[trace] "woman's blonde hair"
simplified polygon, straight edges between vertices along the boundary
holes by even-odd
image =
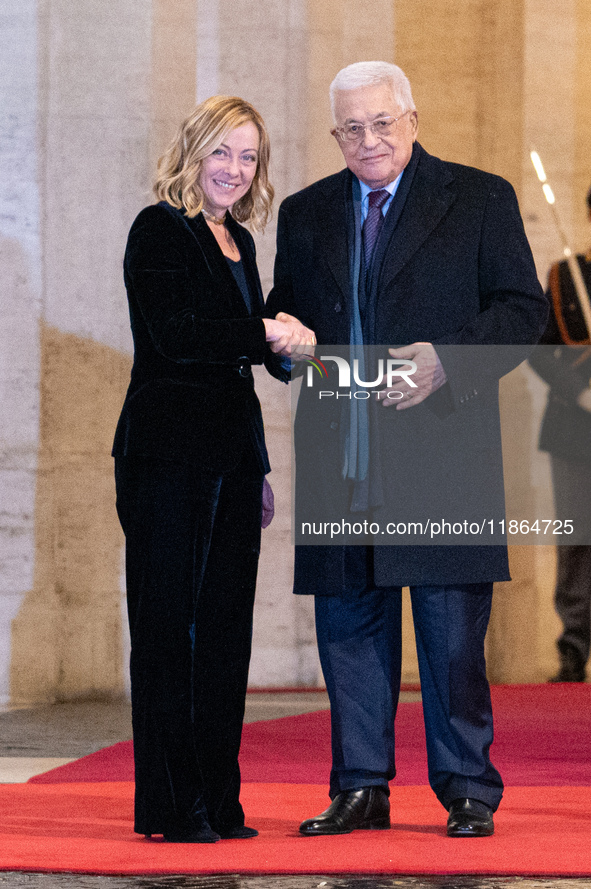
[[[268,179],[270,148],[269,139],[263,119],[252,105],[239,97],[227,96],[213,96],[198,105],[182,123],[174,139],[158,162],[158,171],[154,187],[156,197],[167,202],[178,209],[184,209],[189,217],[195,217],[203,208],[204,196],[199,181],[203,160],[220,146],[229,132],[251,121],[257,128],[260,140],[256,173],[249,191],[232,206],[232,215],[237,221],[249,223],[254,230],[263,230],[270,216],[274,190]]]

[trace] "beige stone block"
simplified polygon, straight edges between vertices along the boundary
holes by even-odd
[[[556,642],[562,630],[562,625],[554,607],[554,593],[556,578],[557,548],[553,546],[536,546],[534,552],[534,573],[538,595],[537,609],[538,615],[537,660],[538,676],[544,681],[554,674],[558,668],[558,654],[556,646]]]
[[[156,172],[157,160],[163,153],[175,134],[181,122],[191,111],[196,103],[196,79],[197,3],[193,0],[181,0],[172,4],[166,0],[155,0],[152,4],[153,9],[150,82],[152,124],[149,142],[150,148],[149,174],[151,180]]]
[[[544,200],[527,154],[532,144],[539,152],[556,197],[556,205],[569,239],[573,236],[572,216],[573,210],[572,174],[574,161],[574,134],[576,122],[575,98],[576,46],[575,2],[567,2],[559,8],[545,0],[533,5],[529,0],[525,4],[526,12],[524,34],[525,51],[524,86],[524,158],[527,172],[523,178],[527,185],[525,209],[528,213],[531,209],[537,217],[527,228],[538,269],[545,281],[548,266],[561,254],[561,244],[548,208]]]
[[[123,539],[116,516],[111,443],[129,372],[129,359],[107,347],[44,327],[41,340],[42,358],[41,448],[36,490],[35,523],[34,581],[13,624],[12,688],[16,700],[72,699],[76,697],[123,693],[120,570]],[[32,641],[40,631],[40,620],[44,628],[39,647],[31,663]],[[72,643],[73,637],[85,635],[82,654]]]
[[[334,1],[309,3],[308,75],[309,117],[311,124],[309,136],[308,165],[306,175],[307,183],[336,172],[344,166],[341,152],[329,133],[333,124],[329,102],[329,87],[337,72],[344,66],[357,61],[377,59],[394,61],[394,3],[390,0],[371,0],[363,5],[347,0],[343,3]]]
[[[295,121],[296,115],[292,109],[299,105],[297,94],[293,95],[292,90],[304,89],[303,70],[297,70],[294,60],[289,58],[290,45],[285,41],[282,28],[269,24],[262,33],[250,24],[229,31],[235,45],[235,50],[219,69],[219,93],[240,95],[255,106],[264,119],[271,138],[273,157],[277,158],[278,139],[286,137],[286,121]],[[257,78],[252,77],[253,58],[257,59]],[[296,44],[295,52],[301,54]]]
[[[409,78],[419,117],[419,139],[428,151],[449,160],[477,165],[478,142],[475,124],[479,98],[476,86],[479,73],[480,33],[480,0],[464,0],[460,3],[435,5],[407,0],[397,0],[396,11],[395,62],[401,66]]]
[[[2,419],[2,428],[0,434],[0,452],[24,455],[29,452],[34,455],[38,426],[39,392],[38,368],[36,364],[37,355],[29,353],[32,366],[13,367],[4,378],[0,400],[0,415]],[[23,341],[24,353],[28,351],[27,344]]]
[[[533,574],[534,547],[512,547],[510,558],[512,581],[508,583],[495,584],[492,613],[487,638],[487,673],[491,683],[522,682],[535,682],[541,679],[537,665],[537,644],[538,628],[536,618],[538,603],[538,593],[531,581]]]
[[[487,640],[487,661],[489,678],[492,683],[520,683],[543,682],[555,671],[557,664],[555,641],[559,633],[560,623],[554,611],[552,598],[555,574],[555,548],[550,546],[510,546],[510,566],[512,582],[495,584],[492,613]]]
[[[591,92],[591,66],[589,56],[591,41],[591,5],[585,0],[576,0],[576,44],[575,67],[575,133],[573,183],[573,211],[574,245],[579,249],[588,249],[591,239],[586,205],[583,199],[591,186],[591,103],[589,99]]]
[[[118,581],[119,553],[123,539],[118,527],[114,505],[115,493],[111,465],[102,473],[91,467],[86,460],[75,464],[71,462],[60,466],[54,475],[54,483],[59,494],[55,527],[55,567],[62,607],[66,610],[77,603],[81,605],[89,601],[106,604],[116,607],[119,599],[118,584],[114,585],[114,578]]]
[[[15,452],[22,449],[28,450],[36,447],[38,431],[39,387],[39,350],[37,341],[39,308],[35,269],[27,245],[15,237],[3,236],[0,232],[0,381],[0,414],[2,418],[2,426],[0,430],[0,449]],[[0,210],[9,215],[9,205],[2,204]],[[6,160],[0,147],[0,164]],[[26,228],[26,220],[20,220],[21,224]]]
[[[11,468],[4,466],[0,472],[0,480],[2,488],[2,496],[0,508],[0,594],[11,595],[25,591],[32,584],[34,565],[31,537],[34,525],[34,468],[19,467],[13,464]]]
[[[280,131],[277,122],[270,118],[266,122],[270,133],[271,151],[270,178],[276,190],[275,218],[281,201],[288,195],[300,189],[309,183],[304,180],[305,165],[304,160],[308,151],[307,135],[309,127],[316,129],[320,125],[317,118],[308,114],[308,109],[293,101],[289,102],[286,95],[286,101],[280,103],[280,115],[289,121],[290,132],[285,133]]]
[[[135,132],[129,133],[125,122],[90,118],[82,122],[74,117],[53,117],[49,128],[47,174],[51,189],[47,198],[48,225],[46,231],[46,320],[48,324],[125,350],[130,348],[129,326],[122,272],[122,261],[129,227],[140,207],[151,202],[145,171],[147,156]]]
[[[101,344],[50,328],[43,328],[42,389],[41,428],[42,448],[51,453],[100,455],[104,458],[109,458],[115,428],[128,383],[131,364],[129,358]]]
[[[293,677],[297,674],[297,651],[292,647],[273,646],[262,644],[255,644],[251,659],[249,674],[249,688],[279,688],[295,685]]]
[[[60,673],[56,694],[58,700],[112,700],[123,696],[124,688],[123,670],[127,667],[123,664],[122,649],[122,631],[120,609],[109,603],[108,599],[118,603],[120,596],[119,590],[115,588],[100,606],[88,599],[77,606],[72,602],[63,614],[63,623],[61,627],[61,646]]]
[[[50,115],[74,115],[82,118],[93,117],[104,119],[132,118],[147,112],[145,85],[149,64],[151,17],[151,5],[140,0],[127,0],[116,5],[103,4],[98,0],[83,0],[74,4],[61,0],[52,4],[51,13],[47,19],[48,29],[42,32],[48,68],[48,109]]]
[[[286,602],[291,603],[290,597],[292,588],[294,551],[291,541],[291,526],[285,527],[283,523],[270,534],[275,525],[276,517],[270,526],[263,530],[257,589],[257,600],[260,604],[264,603],[269,605],[271,609],[275,609],[279,606],[277,613],[280,613],[282,603]]]
[[[29,606],[51,607],[56,608],[58,603],[57,592],[56,561],[55,556],[57,549],[57,513],[59,501],[53,481],[53,461],[46,459],[47,455],[40,456],[36,479],[33,540],[34,544],[32,550],[34,562],[34,574],[32,587],[28,588],[26,593],[24,613],[33,614]]]
[[[50,604],[26,599],[12,625],[12,656],[10,674],[11,703],[16,704],[48,703],[56,700],[60,658],[59,643],[61,619],[58,613]]]
[[[35,703],[82,699],[115,699],[123,695],[124,683],[122,657],[121,626],[118,614],[108,607],[70,607],[65,611],[38,602],[24,605],[13,623],[13,657],[11,675],[11,699],[13,703]]]
[[[257,590],[257,605],[259,612],[255,637],[259,634],[268,638],[272,636],[279,645],[277,637],[281,636],[281,643],[290,644],[289,634],[293,626],[292,606],[293,550],[290,540],[290,532],[284,530],[276,533],[273,544],[263,545],[262,555],[259,566]]]
[[[383,60],[391,62],[394,58],[395,16],[395,3],[391,0],[371,0],[362,6],[355,0],[345,0],[342,7],[343,17],[343,34],[342,38],[343,56],[343,66],[358,61]]]

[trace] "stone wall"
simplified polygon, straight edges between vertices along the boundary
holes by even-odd
[[[183,116],[200,100],[215,92],[239,93],[259,107],[268,125],[273,145],[272,171],[278,199],[342,166],[340,152],[329,134],[328,84],[339,68],[357,59],[381,58],[398,62],[410,77],[419,112],[421,142],[431,153],[500,173],[515,185],[542,280],[561,249],[528,156],[532,142],[540,151],[575,247],[589,242],[583,200],[591,179],[591,72],[586,56],[591,34],[591,9],[585,0],[461,0],[449,5],[416,0],[280,0],[270,3],[253,0],[121,0],[116,5],[93,0],[0,0],[0,393],[3,423],[0,429],[0,704],[125,695],[127,648],[122,575],[122,538],[115,515],[110,441],[130,370],[131,346],[121,266],[126,233],[137,211],[148,202],[154,165]],[[262,372],[256,377],[266,420],[278,511],[263,540],[251,681],[256,686],[303,686],[319,681],[311,602],[291,596],[289,392]],[[553,551],[525,549],[512,552],[514,582],[499,586],[489,638],[490,676],[500,682],[542,679],[553,665],[556,622],[551,604]],[[543,385],[525,371],[504,395],[503,406],[534,442],[544,395]],[[533,505],[547,502],[550,481],[542,454],[531,469],[510,479],[513,493]],[[275,224],[256,240],[265,291],[271,285]],[[417,679],[410,613],[405,599],[405,681]],[[506,447],[519,455],[522,439],[508,439]]]
[[[12,648],[12,622],[17,614],[24,595],[32,587],[35,559],[34,516],[36,475],[39,438],[39,389],[40,367],[39,319],[41,295],[41,176],[37,148],[40,99],[37,66],[37,4],[32,0],[24,0],[16,8],[6,0],[0,3],[1,40],[0,51],[0,268],[0,415],[2,419],[0,434],[0,701],[5,703],[10,698],[10,668]]]

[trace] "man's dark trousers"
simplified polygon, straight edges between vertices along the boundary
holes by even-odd
[[[493,738],[493,724],[489,685],[486,678],[483,646],[492,600],[492,583],[410,587],[426,730],[430,784],[445,809],[457,798],[476,798],[496,810],[502,797],[503,781],[489,759],[489,748]],[[331,705],[333,767],[330,784],[330,798],[342,791],[376,784],[388,790],[388,783],[395,775],[394,726],[401,676],[401,588],[377,588],[369,586],[361,592],[335,597],[316,596],[316,628],[321,661]]]

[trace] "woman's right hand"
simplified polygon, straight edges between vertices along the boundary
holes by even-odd
[[[314,332],[301,323],[296,317],[280,311],[274,319],[263,319],[266,331],[266,339],[270,344],[271,352],[298,360],[310,357],[314,354],[314,347],[317,341]]]

